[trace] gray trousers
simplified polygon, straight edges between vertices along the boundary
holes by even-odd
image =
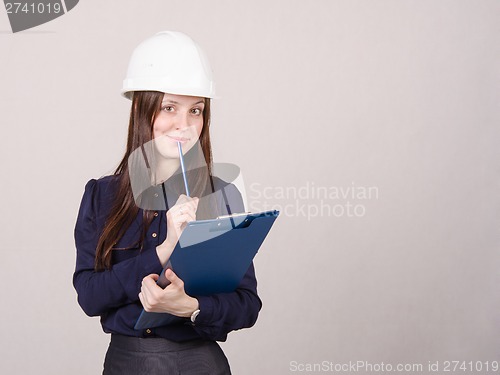
[[[231,373],[227,359],[219,345],[215,342],[211,341],[197,340],[184,343],[179,343],[160,338],[138,338],[112,334],[110,344],[105,358],[103,375],[137,375],[146,374],[151,375],[194,374],[227,375]]]

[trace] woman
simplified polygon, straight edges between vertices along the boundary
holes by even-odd
[[[86,185],[75,229],[77,256],[73,282],[78,294],[78,302],[88,316],[100,316],[103,329],[111,338],[104,365],[104,374],[230,374],[228,362],[216,341],[224,341],[230,331],[253,326],[262,305],[257,293],[253,264],[249,268],[235,292],[205,296],[191,296],[185,293],[183,281],[170,269],[164,274],[171,284],[162,290],[156,283],[188,221],[243,211],[241,196],[235,187],[211,176],[210,115],[210,99],[214,97],[214,86],[209,65],[201,49],[186,35],[176,32],[161,32],[143,42],[135,49],[130,62],[122,93],[132,100],[126,152],[114,175],[90,181]],[[179,317],[177,324],[135,331],[134,326],[143,308],[151,312],[165,312]],[[184,194],[179,171],[178,141],[180,142],[188,169],[188,184],[191,190],[191,198]]]

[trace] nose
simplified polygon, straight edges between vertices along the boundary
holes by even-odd
[[[191,127],[189,113],[184,111],[178,113],[178,116],[176,116],[175,128],[178,130],[184,129],[189,127],[190,125]]]

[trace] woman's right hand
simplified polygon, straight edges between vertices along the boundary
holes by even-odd
[[[182,233],[188,222],[196,220],[196,212],[200,198],[194,197],[189,197],[183,194],[181,194],[175,204],[166,212],[167,228],[167,236],[164,242],[156,248],[160,260],[163,266],[166,264]]]

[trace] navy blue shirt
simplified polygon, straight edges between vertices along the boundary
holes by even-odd
[[[237,289],[233,292],[206,296],[192,296],[198,299],[200,311],[194,326],[188,318],[180,324],[137,331],[133,328],[142,310],[139,295],[142,279],[152,273],[158,274],[163,270],[155,248],[166,239],[166,211],[155,211],[153,221],[149,227],[141,249],[139,241],[142,231],[143,212],[141,208],[134,221],[112,251],[112,267],[108,270],[96,272],[94,266],[97,243],[112,206],[117,186],[117,176],[108,176],[97,180],[90,180],[86,185],[75,228],[75,239],[77,254],[73,283],[78,295],[78,302],[88,316],[101,316],[101,324],[105,332],[140,337],[162,337],[175,341],[186,341],[200,338],[210,340],[225,341],[230,331],[253,326],[261,307],[261,302],[257,293],[257,284],[253,264],[249,268]],[[234,212],[243,212],[243,205],[239,191],[233,185],[214,178],[216,191],[223,191]],[[218,198],[218,214],[227,214],[225,202]]]

